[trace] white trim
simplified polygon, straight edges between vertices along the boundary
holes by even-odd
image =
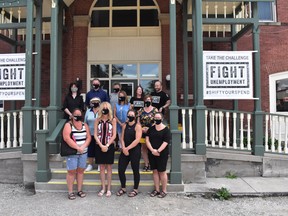
[[[276,113],[276,82],[277,80],[286,79],[288,78],[288,71],[283,71],[285,72],[274,73],[276,74],[271,74],[269,77],[269,88],[270,106],[270,112],[272,113]],[[278,113],[283,114],[288,114],[288,112],[278,112]]]

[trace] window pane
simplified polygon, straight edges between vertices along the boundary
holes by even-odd
[[[95,10],[97,11],[93,11],[91,17],[91,27],[109,27],[109,11]]]
[[[100,80],[101,82],[101,88],[106,92],[109,94],[109,88],[110,90],[109,81],[107,80],[103,81],[105,80]]]
[[[136,27],[137,25],[137,10],[114,10],[113,13],[112,26],[115,27],[127,27],[131,26]]]
[[[143,88],[145,96],[147,94],[151,94],[152,91],[153,93],[154,89],[154,84],[155,80],[140,80],[140,84]]]
[[[137,76],[137,65],[135,64],[113,64],[112,67],[112,77],[131,78],[136,78]]]
[[[273,12],[272,3],[270,2],[259,2],[258,5],[258,10],[259,20],[266,21],[264,20],[269,21],[273,21]]]
[[[99,64],[95,65],[92,65],[90,66],[91,76],[90,78],[108,78],[109,76],[109,65]]]
[[[287,112],[288,110],[288,77],[287,79],[277,80],[276,83],[276,111],[279,112]]]
[[[154,9],[150,9],[152,10],[141,10],[140,13],[140,26],[157,26],[159,25],[158,16],[158,10]]]
[[[140,6],[155,6],[155,4],[153,0],[140,0]]]
[[[109,5],[109,0],[98,0],[94,6],[95,7],[108,7]]]
[[[141,64],[140,67],[140,77],[149,77],[158,78],[159,76],[159,64]]]
[[[113,6],[137,6],[137,0],[113,0]]]

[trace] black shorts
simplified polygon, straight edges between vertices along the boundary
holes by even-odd
[[[93,158],[95,157],[95,151],[96,139],[95,141],[94,136],[91,136],[91,141],[89,146],[88,147],[88,157]]]
[[[168,154],[164,154],[163,156],[163,154],[159,156],[155,156],[149,151],[148,155],[150,167],[151,170],[155,170],[155,168],[158,172],[162,172],[166,171],[167,164],[168,158]]]

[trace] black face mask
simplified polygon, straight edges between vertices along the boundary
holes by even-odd
[[[146,107],[148,107],[152,104],[151,103],[150,101],[146,101],[145,104]]]
[[[94,108],[98,108],[100,104],[98,103],[94,103],[92,104]]]
[[[113,89],[114,93],[117,93],[121,90],[119,88],[115,88]]]
[[[125,101],[125,97],[119,97],[118,100],[121,101]]]
[[[109,109],[103,109],[102,112],[105,116],[106,115],[109,113]]]
[[[135,119],[135,117],[133,116],[127,116],[127,117],[129,121],[129,122],[133,122]]]
[[[98,89],[100,85],[98,84],[93,84],[94,88],[94,89]]]
[[[155,124],[157,125],[161,124],[162,120],[160,119],[154,119]]]
[[[81,121],[82,120],[82,116],[75,116],[73,117],[75,121]]]

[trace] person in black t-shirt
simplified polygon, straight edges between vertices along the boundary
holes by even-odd
[[[171,103],[169,95],[162,90],[162,84],[159,80],[154,83],[154,87],[155,91],[151,93],[152,99],[152,106],[156,107],[160,113],[161,112],[164,116],[165,112],[165,109],[169,107]]]
[[[144,107],[144,94],[143,89],[141,85],[139,85],[135,90],[134,95],[135,96],[131,97],[130,102],[130,109],[132,109],[136,111],[136,115],[138,116],[138,111],[142,108]]]
[[[151,198],[156,196],[160,198],[164,198],[167,194],[167,185],[168,179],[166,171],[167,164],[169,152],[168,144],[170,140],[170,131],[167,126],[162,123],[163,119],[163,113],[157,112],[154,116],[155,125],[149,128],[147,133],[146,140],[146,144],[149,151],[148,154],[150,166],[150,169],[153,170],[153,177],[155,189],[150,194]],[[162,186],[162,190],[160,193],[160,181]]]

